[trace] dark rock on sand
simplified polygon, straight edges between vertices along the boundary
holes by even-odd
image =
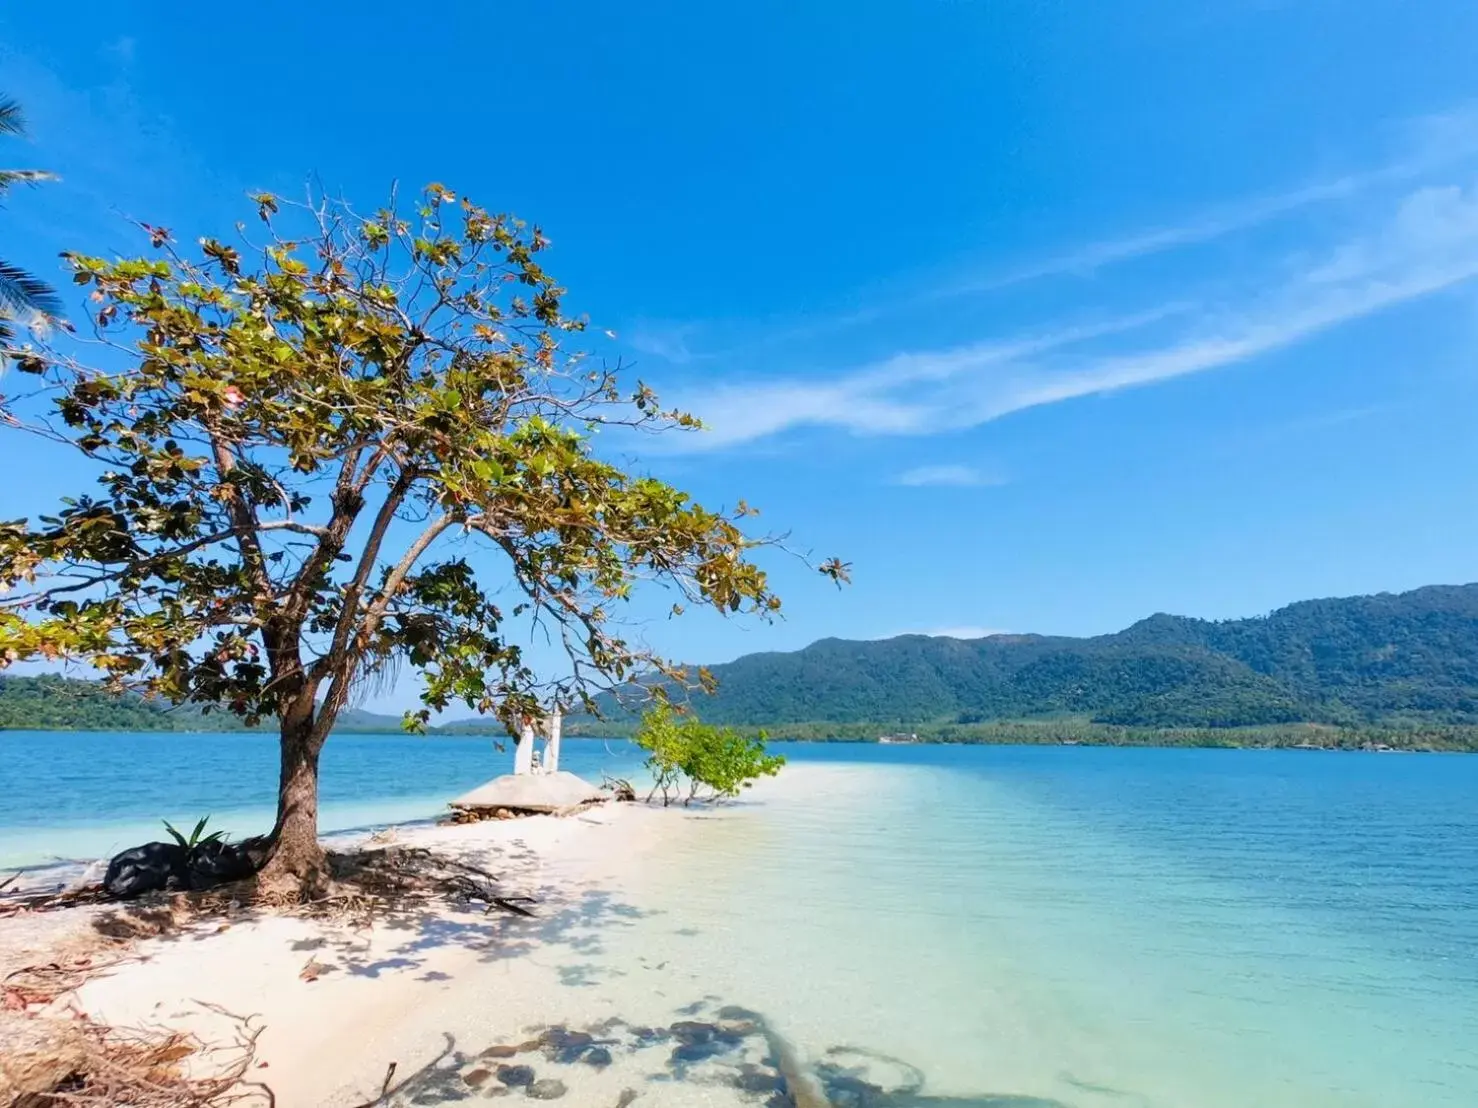
[[[265,839],[253,838],[236,843],[213,840],[188,849],[176,843],[152,842],[120,852],[110,861],[103,879],[104,890],[112,898],[131,899],[150,892],[162,891],[199,890],[250,877],[259,867],[265,856]]]
[[[189,884],[186,849],[175,843],[151,842],[121,852],[110,860],[103,882],[105,893],[114,898],[129,899],[154,891],[172,891],[186,889]]]
[[[603,1068],[612,1064],[612,1055],[608,1048],[596,1046],[587,1050],[582,1059],[586,1064],[599,1068]]]
[[[526,1093],[529,1098],[541,1100],[551,1100],[564,1097],[568,1091],[566,1086],[562,1081],[555,1079],[541,1079],[528,1086]]]
[[[189,851],[186,861],[191,889],[204,889],[235,881],[243,880],[253,875],[266,859],[266,841],[258,836],[235,844],[217,840],[199,844]]]
[[[492,1059],[504,1059],[513,1057],[519,1052],[519,1048],[507,1045],[493,1045],[480,1052],[480,1057]]]

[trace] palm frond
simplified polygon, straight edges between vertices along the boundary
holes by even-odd
[[[0,317],[30,324],[38,318],[55,318],[61,315],[63,308],[61,299],[51,286],[13,263],[0,259]]]
[[[21,183],[33,184],[41,181],[58,180],[57,175],[48,171],[28,169],[0,169],[0,193],[9,188],[12,184]]]
[[[18,102],[10,98],[0,97],[0,134],[21,135],[25,133],[26,128],[24,116]]]

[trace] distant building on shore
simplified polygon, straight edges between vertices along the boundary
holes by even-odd
[[[900,733],[880,736],[878,740],[879,744],[911,744],[919,742],[917,734],[911,733],[904,734]]]

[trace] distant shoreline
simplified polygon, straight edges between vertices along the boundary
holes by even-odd
[[[763,727],[736,725],[737,732],[775,742],[909,746],[1067,746],[1260,750],[1347,751],[1386,753],[1478,753],[1478,725],[1345,728],[1316,724],[1301,724],[1276,727],[1175,729],[1131,728],[1066,721],[1002,721],[989,724],[918,730],[916,739],[899,740],[884,726],[864,724],[809,724]],[[33,732],[91,734],[165,734],[202,736],[240,734],[276,737],[272,728],[89,727],[39,724],[0,726],[0,734]],[[502,729],[472,730],[455,723],[418,734],[391,727],[335,727],[333,734],[395,737],[508,739]],[[628,724],[615,724],[598,729],[584,722],[572,722],[566,729],[567,738],[629,742],[635,729]]]

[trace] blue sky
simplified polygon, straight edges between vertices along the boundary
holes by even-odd
[[[435,181],[541,223],[555,243],[548,264],[647,380],[712,424],[707,436],[641,444],[635,462],[718,504],[746,497],[798,546],[852,561],[857,583],[845,592],[777,561],[789,619],[775,627],[653,618],[641,633],[672,655],[706,662],[823,638],[995,629],[1082,634],[1111,631],[1157,609],[1216,618],[1257,614],[1296,599],[1478,578],[1478,74],[1471,65],[1478,7],[1453,0],[1276,0],[681,4],[289,4],[265,0],[243,9],[181,4],[12,6],[0,19],[0,87],[28,105],[34,138],[7,158],[58,169],[65,181],[13,197],[0,219],[7,254],[49,274],[59,249],[134,250],[125,214],[195,237],[250,217],[247,189],[299,192],[311,175],[369,207],[391,184]],[[34,513],[76,485],[77,473],[10,436],[0,439],[0,517]]]

